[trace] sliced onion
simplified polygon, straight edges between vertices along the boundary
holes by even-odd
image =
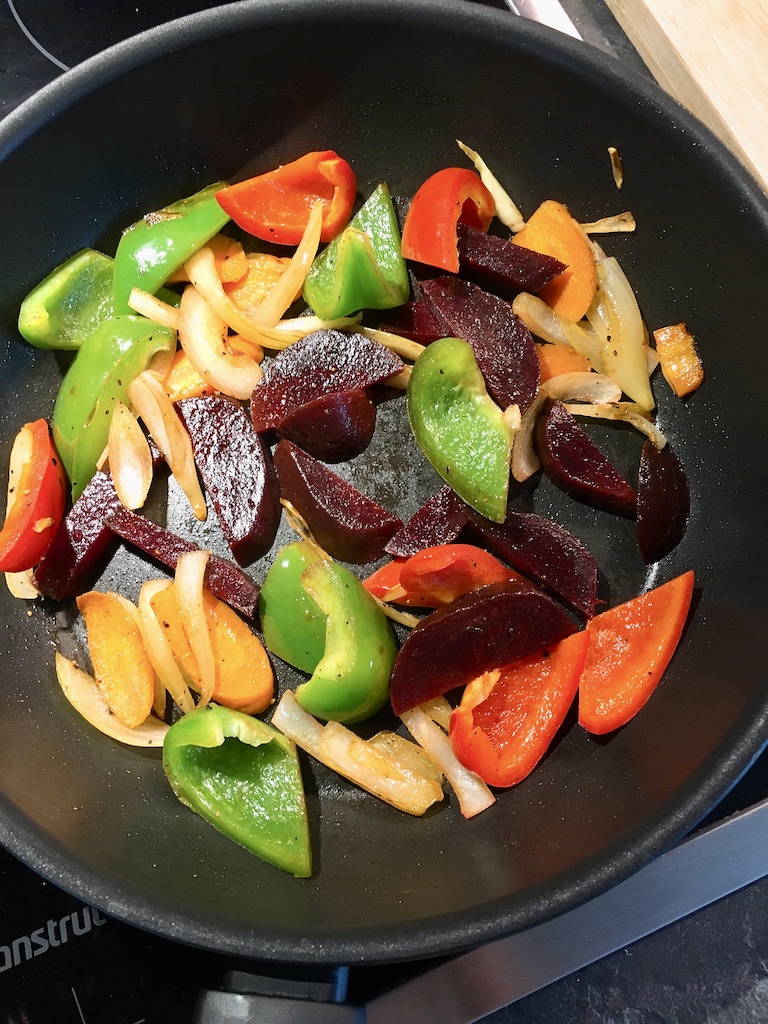
[[[632,403],[620,403],[609,405],[566,404],[565,408],[573,415],[590,417],[600,419],[625,421],[632,425],[651,440],[657,449],[661,450],[668,442],[665,436],[648,417],[647,413],[638,406]]]
[[[597,272],[598,285],[595,297],[586,317],[603,343],[601,372],[615,380],[627,396],[646,410],[653,410],[655,403],[650,386],[646,353],[646,331],[634,291],[615,257],[607,257],[598,244],[592,242]]]
[[[226,344],[227,324],[193,286],[188,286],[183,293],[180,306],[179,338],[181,345],[197,372],[218,391],[242,400],[249,399],[257,383],[264,375],[257,361],[249,356],[232,354]]]
[[[365,327],[361,327],[360,333],[378,342],[402,358],[406,358],[415,362],[419,355],[425,350],[425,345],[386,331]]]
[[[328,767],[389,804],[414,815],[421,815],[434,803],[443,799],[442,786],[433,778],[421,777],[414,771],[406,772],[381,750],[357,736],[343,725],[331,721],[324,727],[299,706],[292,691],[285,691],[273,715],[272,723],[294,742]]]
[[[393,760],[396,765],[405,773],[413,772],[416,776],[431,778],[442,785],[443,773],[421,746],[390,730],[383,730],[370,738],[367,742]]]
[[[520,427],[514,435],[511,456],[511,470],[513,478],[519,482],[523,482],[530,478],[542,466],[534,442],[536,422],[548,395],[540,389],[535,399],[527,408],[523,414]]]
[[[423,709],[417,707],[400,716],[406,727],[416,740],[439,766],[456,794],[462,815],[467,818],[472,817],[491,806],[495,801],[495,797],[482,779],[463,765],[455,755],[450,740],[442,730],[426,713]]]
[[[515,298],[512,305],[513,311],[533,334],[550,343],[569,346],[584,356],[597,372],[603,372],[603,347],[601,339],[579,325],[559,315],[537,296],[526,293],[519,293]]]
[[[207,517],[207,507],[198,476],[189,436],[163,386],[152,373],[144,371],[129,384],[128,392],[132,405],[146,425],[151,435],[164,457],[172,473],[187,497],[197,519],[203,522]]]
[[[153,596],[173,585],[170,580],[154,580],[145,582],[140,590],[138,602],[140,628],[145,648],[158,678],[178,707],[185,714],[194,709],[195,704],[188,686],[176,660],[170,643],[162,626],[158,620],[151,603]]]
[[[448,731],[453,708],[444,696],[438,696],[420,705],[421,709],[446,732]]]
[[[134,287],[129,294],[128,305],[137,313],[174,330],[178,330],[179,320],[179,309],[163,301],[153,294]]]
[[[186,637],[197,664],[200,682],[200,694],[198,706],[202,707],[210,702],[216,684],[216,664],[203,598],[204,579],[210,553],[202,549],[182,553],[178,559],[174,576],[175,592],[179,614]]]
[[[276,284],[267,294],[255,311],[255,321],[268,327],[274,327],[294,300],[296,295],[302,288],[319,246],[322,227],[322,219],[324,204],[317,199],[313,204],[307,224],[301,240],[286,269],[281,275]]]
[[[109,429],[109,466],[116,492],[123,506],[132,510],[142,508],[145,502],[152,482],[153,473],[151,453],[147,439],[134,415],[119,399],[115,406]]]
[[[581,224],[582,229],[588,234],[603,234],[621,232],[632,232],[636,230],[636,222],[634,216],[631,212],[627,211],[620,214],[605,217],[593,222]]]
[[[34,568],[17,572],[6,572],[4,574],[7,587],[10,593],[14,598],[22,600],[34,600],[41,595],[34,582]]]
[[[94,679],[82,670],[73,662],[56,652],[55,660],[57,679],[66,698],[79,714],[102,733],[125,744],[141,747],[161,747],[169,726],[152,715],[136,728],[130,728],[122,724],[111,711],[102,691]]]
[[[552,398],[565,402],[569,401],[586,402],[597,404],[607,404],[620,401],[622,393],[615,381],[603,375],[593,372],[569,372],[550,378],[541,384],[541,389]]]
[[[518,208],[479,154],[457,139],[458,146],[472,162],[483,183],[493,198],[498,219],[503,223],[514,233],[520,231],[525,225],[525,221]]]

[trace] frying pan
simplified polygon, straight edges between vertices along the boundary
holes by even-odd
[[[361,197],[386,179],[401,206],[431,171],[465,162],[453,141],[459,137],[482,154],[527,214],[546,198],[558,198],[582,221],[631,209],[638,231],[604,240],[630,276],[650,328],[685,320],[697,339],[707,378],[697,395],[681,403],[656,379],[660,422],[689,474],[692,515],[684,541],[664,561],[646,571],[637,554],[632,524],[570,503],[541,481],[518,496],[519,506],[555,516],[593,550],[601,569],[601,598],[613,604],[692,567],[698,598],[681,646],[653,699],[631,724],[604,740],[591,739],[570,720],[538,770],[478,818],[464,822],[453,800],[421,820],[410,819],[305,762],[317,869],[309,881],[283,875],[226,840],[174,800],[157,755],[116,745],[80,721],[57,689],[53,670],[54,648],[70,653],[83,643],[74,607],[0,599],[4,692],[0,713],[0,838],[6,847],[50,880],[113,916],[192,945],[262,959],[312,963],[386,962],[459,951],[540,921],[614,884],[692,827],[758,755],[768,735],[766,659],[768,444],[765,409],[768,369],[763,331],[768,298],[768,199],[712,135],[654,87],[627,75],[615,61],[538,26],[490,9],[435,0],[308,0],[294,5],[264,0],[196,14],[119,45],[67,74],[11,115],[0,129],[0,222],[2,226],[0,462],[22,423],[49,413],[66,360],[25,346],[14,331],[18,305],[29,288],[74,251],[89,244],[113,252],[122,226],[214,180],[242,178],[313,149],[336,148],[356,167]],[[383,405],[374,447],[345,471],[374,497],[407,516],[437,482],[404,439],[401,402]],[[140,580],[158,572],[119,549],[96,585],[135,597]],[[639,445],[629,430],[601,428],[600,441],[626,471],[633,473]],[[220,551],[217,527],[194,528],[171,492],[168,523]],[[620,193],[609,170],[608,146],[619,148],[626,181]],[[261,580],[268,559],[252,568]]]

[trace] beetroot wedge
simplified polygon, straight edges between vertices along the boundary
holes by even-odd
[[[108,517],[107,524],[111,530],[128,543],[171,570],[175,569],[179,556],[188,551],[199,550],[197,545],[176,535],[146,518],[121,506]],[[259,590],[255,583],[236,565],[215,555],[211,555],[206,572],[205,585],[215,595],[248,618],[252,618],[258,601]]]
[[[216,510],[222,530],[234,557],[240,565],[248,565],[266,553],[274,542],[281,516],[279,483],[267,448],[254,430],[249,416],[239,404],[221,395],[208,395],[181,400],[175,407],[190,436],[195,460],[207,492]]]
[[[376,422],[376,407],[373,397],[366,389],[330,393],[304,405],[285,418],[279,430],[280,436],[290,440],[323,462],[336,463],[350,460],[366,449],[374,434]]]
[[[450,330],[450,335],[463,339],[471,345],[491,397],[503,408],[517,404],[523,412],[537,396],[540,379],[540,365],[534,340],[528,329],[512,311],[509,303],[467,281],[446,276],[421,282],[421,290]]]
[[[99,470],[93,476],[62,522],[34,574],[36,586],[44,596],[60,601],[79,595],[88,589],[90,581],[98,575],[116,543],[113,531],[105,524],[109,516],[122,506],[115,490],[111,476]]]
[[[357,333],[348,334],[337,330],[322,330],[313,333],[293,344],[276,356],[266,367],[265,374],[254,390],[250,403],[253,425],[258,433],[274,431],[281,435],[287,422],[306,406],[335,393],[366,390],[403,370],[402,360],[381,344]],[[303,429],[306,444],[310,433],[305,425]],[[310,450],[310,454],[320,457],[321,451]]]
[[[394,557],[408,557],[425,548],[450,543],[456,539],[467,522],[471,512],[468,507],[448,485],[444,485],[423,505],[414,514],[402,528],[397,531],[385,546],[386,552]]]
[[[566,266],[554,257],[529,250],[515,243],[460,222],[457,226],[458,232],[459,276],[474,282],[484,289],[502,298],[511,299],[521,291],[536,293],[556,276],[566,270]]]
[[[473,512],[465,534],[533,581],[585,619],[589,619],[594,615],[596,604],[598,569],[595,559],[584,545],[560,525],[538,514],[509,511],[504,524],[496,524]]]
[[[409,634],[395,660],[390,685],[392,708],[398,715],[424,702],[469,682],[483,673],[544,650],[577,630],[575,625],[564,610],[535,586],[519,579],[483,587],[426,616]]]
[[[545,473],[562,490],[583,503],[632,519],[636,514],[636,492],[587,435],[575,419],[560,402],[548,400],[536,426],[536,446]]]
[[[640,552],[647,565],[662,558],[675,548],[685,534],[690,508],[690,497],[688,483],[684,469],[669,444],[660,450],[648,439],[642,449],[639,472],[637,499],[637,535]]]
[[[422,344],[428,344],[433,341],[446,336],[449,332],[446,326],[429,302],[423,299],[410,301],[387,312],[386,319],[379,321],[378,325],[380,329],[402,336]]]
[[[305,520],[316,540],[331,556],[355,564],[362,564],[376,560],[384,554],[385,543],[403,526],[402,521],[374,502],[342,478],[289,441],[283,440],[276,447],[274,458],[283,497],[292,503]]]

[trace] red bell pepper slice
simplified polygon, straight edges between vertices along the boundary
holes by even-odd
[[[457,226],[459,221],[486,232],[495,213],[495,201],[475,171],[464,168],[446,168],[437,172],[425,181],[417,191],[407,212],[402,232],[401,251],[404,258],[457,273],[459,269]]]
[[[62,520],[65,508],[67,488],[65,474],[52,442],[48,426],[44,418],[25,425],[17,435],[11,452],[8,497],[8,508],[4,525],[0,535],[0,572],[20,572],[34,567],[40,560]]]
[[[660,586],[596,616],[586,626],[592,639],[579,690],[579,723],[592,734],[607,734],[626,724],[644,705],[658,684],[679,642],[689,612],[694,582],[694,571],[689,571]]]
[[[317,199],[323,203],[321,242],[329,242],[341,231],[351,217],[356,195],[356,178],[350,164],[333,151],[329,150],[308,153],[296,160],[265,173],[226,187],[215,194],[222,208],[239,227],[258,238],[279,244],[298,245],[306,227],[313,204]]]
[[[406,559],[396,559],[386,564],[363,581],[364,586],[378,599],[405,605],[435,608],[446,604],[485,585],[507,581],[518,575],[483,549],[467,544],[435,545],[422,550]]]
[[[476,773],[489,785],[500,787],[516,785],[530,773],[547,751],[575,698],[590,642],[590,636],[585,630],[571,635],[544,652],[521,660],[501,669],[486,673],[466,686],[460,705],[451,713],[450,736],[454,751],[461,762]]]

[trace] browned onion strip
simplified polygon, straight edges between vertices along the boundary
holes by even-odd
[[[180,306],[179,338],[182,347],[197,372],[218,391],[242,400],[249,399],[255,386],[264,375],[257,361],[250,356],[233,354],[226,345],[227,324],[193,286],[188,286],[183,293]]]
[[[182,554],[178,559],[174,576],[175,592],[179,614],[187,640],[197,663],[200,685],[199,707],[206,706],[210,701],[216,684],[216,663],[203,600],[204,577],[211,552],[204,550],[194,550]]]
[[[137,313],[155,322],[178,331],[179,317],[179,312],[177,308],[161,300],[157,296],[137,288],[133,288],[129,296],[128,305]]]
[[[207,517],[206,501],[200,485],[189,436],[162,384],[152,373],[144,371],[129,384],[128,392],[132,405],[142,419],[165,459],[172,473],[187,497],[197,519],[203,522]]]
[[[344,726],[334,722],[323,726],[299,705],[292,691],[286,691],[278,704],[271,722],[299,746],[330,768],[380,799],[399,809],[415,815],[421,815],[434,803],[445,797],[437,779],[419,775],[416,771],[405,772],[382,750],[357,736]]]
[[[631,212],[627,211],[616,215],[608,216],[593,222],[581,224],[582,229],[588,234],[601,234],[621,232],[632,232],[636,230],[636,222],[634,216]]]
[[[267,327],[274,327],[292,303],[296,295],[302,288],[319,246],[322,226],[323,203],[317,199],[313,204],[303,236],[286,269],[280,276],[276,284],[266,295],[255,311],[254,318],[256,322]]]
[[[145,582],[140,590],[138,602],[140,628],[145,648],[158,678],[178,707],[185,714],[194,709],[195,704],[187,684],[176,660],[170,643],[150,603],[156,594],[172,585],[170,580],[153,580]]]
[[[594,405],[570,403],[566,403],[565,407],[572,415],[589,417],[601,419],[626,421],[631,424],[650,439],[657,449],[661,450],[667,443],[666,437],[637,405],[633,403],[619,403],[612,405]]]
[[[481,156],[475,151],[457,139],[457,143],[459,147],[474,165],[483,183],[490,193],[494,201],[496,216],[503,223],[514,233],[520,231],[525,225],[525,221],[519,209],[491,171]]]
[[[495,801],[495,797],[482,779],[463,765],[455,755],[450,740],[442,730],[422,708],[417,707],[400,715],[407,729],[441,769],[456,794],[462,815],[467,818],[472,817],[491,806]]]
[[[520,427],[514,434],[511,458],[511,470],[513,478],[520,483],[528,479],[542,466],[535,448],[534,437],[536,422],[547,397],[546,393],[540,389],[537,396],[524,412],[521,421]]]
[[[373,328],[359,327],[360,333],[378,342],[402,358],[408,359],[415,362],[419,355],[425,350],[425,346],[419,343],[389,332]]]
[[[25,600],[34,600],[41,595],[35,584],[33,579],[34,569],[15,572],[4,572],[5,581],[10,594],[16,599]]]
[[[134,415],[119,399],[116,403],[110,424],[108,445],[110,470],[117,495],[124,507],[133,510],[143,507],[151,485],[153,474],[151,453],[147,439]]]
[[[579,325],[559,315],[540,298],[529,293],[520,293],[514,299],[512,305],[513,311],[533,334],[547,342],[569,346],[584,356],[597,372],[603,372],[603,360],[602,341],[593,332],[589,332]]]
[[[593,372],[569,372],[550,378],[541,384],[541,389],[550,397],[563,402],[571,401],[586,402],[597,404],[608,404],[620,401],[622,392],[616,383],[606,376]]]

